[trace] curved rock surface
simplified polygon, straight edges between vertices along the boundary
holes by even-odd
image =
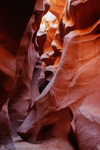
[[[24,140],[33,144],[40,140],[51,139],[53,143],[53,138],[66,138],[70,143],[70,149],[91,150],[100,150],[100,139],[99,135],[100,127],[100,112],[99,110],[100,106],[99,102],[100,96],[100,54],[100,0],[70,0],[56,1],[31,0],[28,2],[9,2],[6,0],[4,3],[2,0],[0,7],[0,53],[0,97],[1,95],[0,104],[0,146],[5,145],[6,149],[8,145],[12,146],[8,149],[15,149],[12,137],[16,137],[16,133]],[[50,22],[44,16],[44,20],[41,18],[47,13],[48,9],[53,14],[55,19]],[[40,150],[45,149],[45,143],[43,147],[41,146]],[[59,4],[61,7],[61,13],[59,10]],[[50,148],[56,149],[56,146]],[[42,26],[40,26],[41,20],[42,22]],[[44,26],[46,22],[47,28]],[[19,9],[17,11],[17,5]]]
[[[60,23],[60,27],[61,37],[63,41],[63,48],[60,63],[56,72],[54,76],[51,81],[39,97],[35,100],[33,109],[28,116],[20,128],[19,127],[18,133],[22,138],[34,142],[38,139],[42,139],[46,138],[51,135],[51,137],[65,137],[70,136],[71,124],[72,121],[76,116],[79,107],[91,105],[96,106],[99,99],[99,81],[98,77],[100,72],[98,68],[99,68],[99,46],[100,42],[99,25],[100,20],[99,19],[99,0],[96,4],[97,9],[94,9],[93,13],[92,10],[94,5],[94,1],[80,1],[67,1],[65,12]],[[81,133],[79,137],[75,137],[80,139],[78,144],[80,149],[91,149],[91,147],[86,147],[81,145],[81,138],[82,138],[82,144],[85,145],[86,139],[83,140]],[[78,135],[79,130],[77,130],[77,124],[75,124],[72,126],[72,130],[74,125],[75,134]],[[86,14],[87,6],[90,12]],[[98,141],[93,143],[94,147],[99,140],[98,138]],[[94,11],[96,15],[95,21],[94,18]],[[83,14],[80,19],[80,13]],[[28,122],[32,122],[29,126]],[[88,134],[88,137],[92,135],[90,134]],[[95,100],[96,95],[98,98]],[[67,26],[70,22],[69,27]],[[89,125],[86,123],[87,127]],[[90,19],[89,21],[88,16]],[[82,8],[83,9],[77,9]],[[84,134],[84,128],[83,131]],[[34,115],[34,120],[33,118]]]

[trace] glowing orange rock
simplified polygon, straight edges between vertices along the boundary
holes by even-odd
[[[63,48],[60,63],[56,72],[54,76],[48,85],[44,90],[40,96],[36,98],[33,109],[28,116],[18,131],[18,134],[24,139],[34,142],[39,139],[54,137],[69,137],[73,128],[73,134],[75,134],[76,140],[80,149],[94,149],[92,148],[98,149],[100,141],[99,134],[98,135],[100,125],[99,116],[99,103],[100,95],[99,97],[100,89],[100,81],[99,83],[100,72],[98,68],[100,68],[99,52],[100,36],[100,10],[99,8],[100,4],[99,0],[84,0],[79,1],[79,0],[73,1],[67,1],[65,12],[60,23],[60,34],[62,38],[63,42]],[[29,125],[29,121],[32,123]],[[72,128],[70,127],[72,122]],[[93,16],[96,14],[96,17]],[[94,6],[95,8],[93,12]],[[74,138],[73,136],[70,138]]]

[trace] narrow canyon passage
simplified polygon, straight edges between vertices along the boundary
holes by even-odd
[[[0,148],[8,150],[31,150],[52,150],[100,150],[100,139],[99,135],[100,127],[100,102],[99,104],[100,96],[100,58],[100,0],[27,0],[29,1],[21,0],[1,0],[0,5]]]

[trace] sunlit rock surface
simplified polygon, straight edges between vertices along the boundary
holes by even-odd
[[[58,19],[59,22],[62,16],[62,12],[63,13],[66,2],[66,0],[45,0],[50,3],[51,7],[50,8],[50,12],[54,14]]]
[[[64,1],[49,0],[45,1],[41,0],[31,0],[28,2],[10,2],[6,1],[1,3],[0,8],[0,79],[0,146],[4,145],[6,149],[9,144],[11,149],[17,149],[19,148],[13,145],[20,142],[16,139],[18,134],[25,142],[21,142],[19,146],[26,145],[27,149],[29,145],[38,146],[40,150],[51,149],[57,150],[60,149],[67,149],[94,150],[100,150],[100,139],[99,135],[100,127],[100,112],[99,110],[100,106],[99,102],[100,96],[100,32],[100,0],[62,0]],[[41,141],[43,143],[38,145],[37,141]],[[56,142],[61,143],[60,148],[59,146]],[[63,139],[67,140],[66,143]]]

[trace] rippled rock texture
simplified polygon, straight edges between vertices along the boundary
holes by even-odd
[[[100,0],[62,0],[64,1],[49,0],[45,1],[41,0],[29,0],[28,2],[22,1],[14,1],[2,0],[0,3],[0,73],[0,97],[1,95],[0,104],[0,145],[6,145],[4,146],[12,145],[13,149],[15,149],[12,138],[17,134],[24,140],[31,143],[35,143],[38,141],[53,138],[66,138],[73,146],[73,148],[83,150],[100,150],[100,139],[99,135],[100,127],[100,106],[99,102],[100,96],[100,33]]]

